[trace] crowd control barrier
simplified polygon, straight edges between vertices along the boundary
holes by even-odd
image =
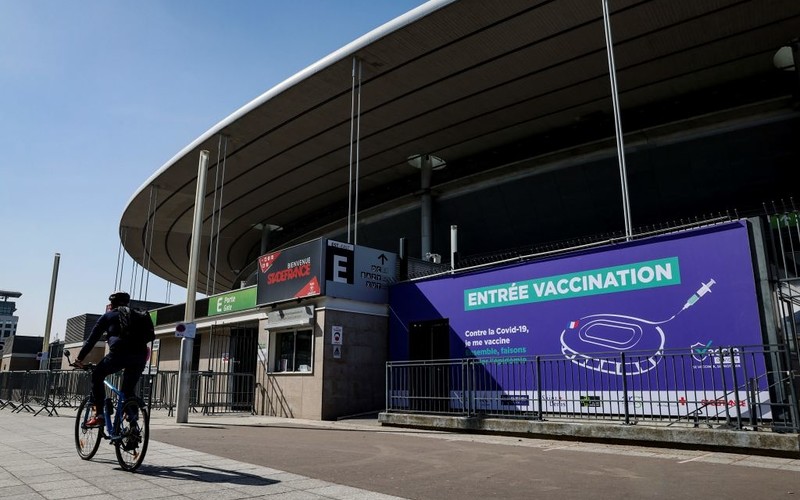
[[[627,424],[656,422],[667,425],[682,423],[698,426],[789,432],[798,432],[797,376],[790,368],[790,353],[782,346],[729,346],[689,352],[628,353],[586,353],[579,355],[533,356],[390,362],[386,366],[386,412],[533,419],[594,420],[617,421]]]

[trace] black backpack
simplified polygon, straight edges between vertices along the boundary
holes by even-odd
[[[118,308],[120,323],[120,338],[129,338],[140,342],[144,344],[152,342],[155,338],[154,327],[151,316],[146,310],[123,306]]]

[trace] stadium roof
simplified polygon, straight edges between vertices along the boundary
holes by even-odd
[[[517,1],[512,0],[454,1],[433,0],[371,32],[279,84],[217,124],[158,169],[133,196],[121,217],[120,232],[126,251],[141,263],[145,245],[150,247],[149,270],[171,282],[186,285],[199,150],[212,152],[203,233],[210,235],[210,214],[214,199],[214,178],[221,134],[228,137],[216,280],[218,291],[234,287],[239,266],[258,253],[262,225],[282,226],[280,237],[284,243],[312,234],[314,229],[344,226],[348,199],[353,56],[362,61],[359,181],[362,213],[415,205],[420,173],[406,161],[413,155],[432,154],[454,165],[473,156],[612,113],[601,0]],[[622,115],[658,103],[671,103],[706,88],[732,88],[741,93],[756,92],[751,83],[776,72],[772,55],[800,33],[800,2],[794,0],[752,1],[730,0],[613,0],[610,5]],[[151,186],[157,186],[152,244],[147,239],[146,225],[151,201]],[[470,182],[455,171],[448,174],[453,182]],[[613,138],[613,127],[603,133]],[[576,135],[572,148],[582,142]],[[201,265],[202,280],[207,266]]]

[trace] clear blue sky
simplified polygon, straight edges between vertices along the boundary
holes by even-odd
[[[85,313],[102,313],[115,282],[119,245],[119,221],[127,202],[148,177],[184,147],[225,117],[277,84],[353,40],[421,4],[424,0],[156,0],[143,2],[132,0],[0,0],[0,198],[2,205],[0,256],[0,289],[22,292],[17,302],[20,335],[42,335],[45,330],[54,254],[61,256],[50,338],[63,338],[67,319]],[[148,300],[164,301],[167,282],[150,275]],[[185,288],[171,287],[171,302],[185,302]],[[126,255],[123,282],[130,285],[132,260]]]

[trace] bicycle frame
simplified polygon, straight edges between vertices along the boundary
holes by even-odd
[[[104,379],[104,385],[110,389],[117,397],[117,402],[113,419],[105,409],[107,408],[106,402],[112,398],[106,397],[103,402],[106,437],[111,440],[119,439],[121,436],[115,434],[113,429],[117,428],[118,420],[122,411],[122,408],[126,399],[122,392],[107,380]]]
[[[97,451],[101,439],[107,440],[114,446],[118,462],[123,470],[133,472],[141,465],[146,453],[149,439],[149,413],[143,401],[134,394],[128,397],[119,389],[104,378],[102,383],[112,391],[112,396],[103,398],[102,402],[95,402],[91,390],[86,398],[81,402],[75,422],[75,444],[79,457],[84,460],[91,460]],[[103,412],[103,427],[85,426],[93,407],[101,404]],[[92,372],[97,365],[90,363],[86,365],[80,364],[76,367]],[[71,366],[75,366],[71,361],[69,351],[65,349],[64,354]],[[112,408],[111,401],[115,394],[117,398],[116,407]],[[112,419],[111,415],[115,408],[116,414]]]

